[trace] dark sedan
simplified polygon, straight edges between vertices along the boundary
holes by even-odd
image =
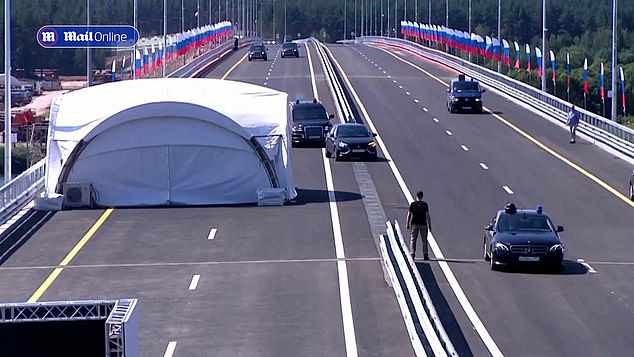
[[[251,45],[248,54],[248,60],[251,61],[254,59],[262,59],[267,62],[267,53],[266,48],[263,43],[256,43]]]
[[[514,204],[508,204],[505,209],[498,212],[491,223],[486,226],[483,244],[484,259],[490,262],[491,270],[497,270],[500,265],[513,265],[526,264],[547,266],[556,269],[561,269],[563,263],[564,247],[558,233],[564,230],[562,226],[555,226],[549,217],[539,205],[536,209],[517,209]]]
[[[367,158],[373,160],[377,160],[377,155],[376,142],[374,138],[376,135],[368,130],[363,124],[353,123],[344,123],[340,124],[335,124],[326,137],[325,147],[326,151],[325,155],[329,158],[334,156],[335,160],[339,160],[343,158],[354,158],[352,157]]]
[[[281,54],[282,58],[291,56],[294,57],[299,57],[299,53],[298,46],[296,43],[292,42],[287,42],[282,45]]]

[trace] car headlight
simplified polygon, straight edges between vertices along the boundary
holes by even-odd
[[[302,126],[300,123],[299,125],[293,126],[292,130],[295,131],[300,131],[302,130]]]
[[[369,142],[368,145],[370,147],[376,147],[376,142],[372,141],[373,142]]]
[[[496,243],[494,247],[496,248],[494,249],[497,249],[505,251],[509,251],[509,249],[505,244],[501,243]]]
[[[476,103],[477,102],[480,102],[481,100],[481,98],[475,98]]]
[[[564,249],[563,244],[556,244],[552,246],[551,246],[549,250],[549,252],[556,252],[563,251]]]
[[[348,146],[348,144],[346,142],[340,141],[338,144],[339,147],[344,148]]]
[[[459,100],[459,98],[453,98],[452,101],[454,102],[458,102]]]

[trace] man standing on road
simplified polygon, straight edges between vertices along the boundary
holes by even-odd
[[[423,242],[423,252],[424,260],[428,260],[428,242],[427,238],[428,230],[431,232],[431,223],[428,204],[423,199],[423,192],[419,191],[416,195],[416,200],[410,204],[406,220],[406,227],[410,232],[411,239],[410,242],[410,252],[413,260],[415,258],[418,235],[420,234]]]
[[[570,130],[571,137],[570,138],[570,143],[575,143],[576,141],[576,130],[579,123],[579,114],[576,109],[574,105],[572,105],[571,110],[568,114],[567,121],[566,125],[569,126]]]

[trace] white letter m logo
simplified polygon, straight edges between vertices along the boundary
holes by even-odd
[[[56,33],[52,31],[45,31],[41,33],[41,42],[44,43],[53,43],[57,40],[55,39]]]

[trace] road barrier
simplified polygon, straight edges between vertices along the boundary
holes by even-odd
[[[377,37],[363,37],[355,40],[356,43],[378,43],[401,48],[410,51],[458,70],[488,86],[514,98],[547,115],[562,123],[566,123],[571,104],[553,95],[544,92],[534,87],[456,56],[406,40],[393,38]],[[605,145],[634,160],[634,130],[618,123],[577,107],[580,115],[580,123],[578,130],[596,141]]]

